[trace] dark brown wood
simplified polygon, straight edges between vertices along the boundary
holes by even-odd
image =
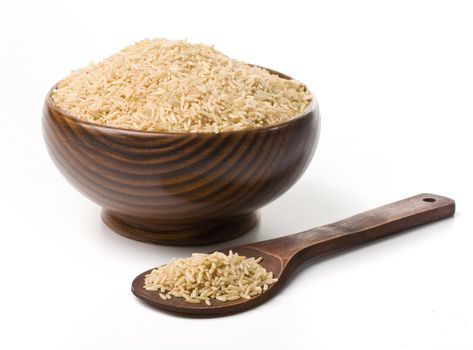
[[[43,122],[43,132],[50,155],[64,176],[83,194],[104,208],[102,218],[111,229],[127,237],[148,242],[173,245],[187,245],[208,244],[232,239],[249,231],[258,221],[256,211],[282,194],[293,185],[302,174],[312,158],[317,143],[319,131],[319,113],[315,100],[303,114],[283,124],[271,127],[224,133],[162,133],[127,130],[97,125],[82,121],[57,108],[48,94],[44,107]],[[272,71],[284,78],[288,76]]]
[[[221,251],[226,253],[230,250],[246,256],[263,257],[261,265],[280,279],[264,293],[249,300],[243,299],[228,302],[212,301],[212,306],[208,306],[204,303],[198,304],[188,304],[181,298],[173,298],[169,300],[162,300],[156,292],[147,291],[143,288],[145,275],[152,270],[148,270],[136,277],[132,284],[132,291],[137,297],[154,306],[175,313],[198,316],[216,316],[240,312],[249,309],[266,301],[278,292],[299,265],[310,259],[319,258],[415,227],[424,224],[452,216],[455,211],[455,202],[448,198],[432,194],[421,194],[356,215],[352,217],[327,225],[284,237],[225,249]]]

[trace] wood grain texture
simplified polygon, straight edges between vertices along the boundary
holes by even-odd
[[[139,298],[151,305],[170,312],[199,317],[226,315],[241,312],[257,306],[274,296],[289,279],[300,265],[311,259],[319,258],[351,248],[427,223],[453,216],[455,211],[455,202],[448,198],[432,194],[421,194],[374,209],[337,222],[295,234],[275,239],[229,248],[221,251],[227,254],[231,250],[247,257],[264,257],[260,264],[275,275],[279,280],[264,293],[248,300],[242,299],[227,302],[213,301],[211,307],[204,304],[188,304],[181,298],[173,298],[169,300],[162,300],[156,292],[149,291],[144,289],[144,278],[151,270],[146,271],[135,278],[132,284],[132,292]]]
[[[111,229],[127,237],[153,243],[176,245],[208,244],[232,239],[249,231],[258,221],[257,210],[282,194],[294,184],[310,162],[316,147],[319,131],[319,113],[315,100],[302,115],[278,126],[215,134],[163,133],[127,130],[102,126],[81,121],[57,108],[48,94],[44,105],[43,122],[43,132],[49,153],[59,169],[75,188],[104,208],[102,218]],[[273,71],[284,78],[289,77]]]

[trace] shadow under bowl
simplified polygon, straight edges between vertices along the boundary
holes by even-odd
[[[102,219],[112,230],[131,239],[167,245],[199,245],[216,243],[233,239],[251,230],[258,222],[257,210],[281,195],[291,187],[303,173],[311,160],[317,144],[320,126],[319,112],[315,97],[304,113],[282,124],[260,128],[218,133],[169,133],[129,130],[98,125],[83,121],[58,108],[48,93],[43,110],[43,133],[49,153],[55,164],[72,185],[91,200],[103,207]],[[286,75],[270,70],[281,77],[289,79]]]

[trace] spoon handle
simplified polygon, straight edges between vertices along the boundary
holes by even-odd
[[[350,248],[424,224],[452,216],[455,211],[455,202],[447,197],[431,194],[420,194],[415,196],[367,211],[334,223],[284,237],[255,244],[255,248],[270,251],[280,257],[285,264],[291,263],[294,267],[309,259],[321,257],[346,249]]]

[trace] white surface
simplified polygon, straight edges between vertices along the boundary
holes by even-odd
[[[471,166],[473,101],[473,13],[470,1],[393,1],[255,2],[145,2],[89,2],[1,1],[0,6],[0,165],[0,269],[1,283],[0,313],[2,349],[143,349],[188,346],[197,349],[223,349],[262,348],[271,343],[278,348],[357,349],[473,349],[472,221],[473,199]],[[211,43],[228,55],[282,71],[307,83],[318,97],[322,115],[322,134],[316,156],[302,179],[286,194],[263,209],[260,229],[230,244],[273,238],[329,222],[421,192],[435,192],[457,200],[457,216],[306,267],[276,298],[254,310],[230,317],[211,319],[187,319],[165,314],[143,305],[129,291],[133,276],[174,256],[186,256],[195,249],[160,247],[128,240],[109,231],[99,219],[100,208],[83,197],[65,181],[47,156],[41,133],[41,114],[43,99],[50,86],[74,68],[78,68],[145,37],[159,36]]]

